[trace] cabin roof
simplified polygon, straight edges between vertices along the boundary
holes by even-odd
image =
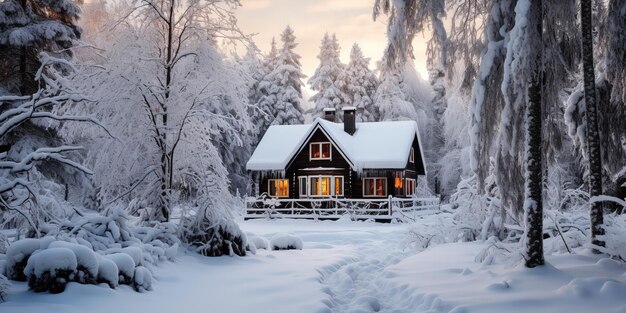
[[[413,140],[417,137],[419,149],[416,153],[422,153],[418,127],[415,121],[395,121],[356,123],[356,132],[352,135],[345,132],[343,123],[336,123],[318,118],[311,124],[301,125],[276,125],[270,126],[252,155],[246,166],[248,170],[268,171],[273,170],[285,170],[291,160],[302,148],[316,130],[321,129],[341,152],[350,164],[353,170],[372,169],[397,169],[406,167]],[[422,163],[425,158],[421,155]]]

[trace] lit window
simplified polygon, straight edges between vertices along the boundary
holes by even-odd
[[[414,195],[415,191],[415,179],[411,179],[407,178],[406,181],[406,188],[405,192],[407,196],[410,196]]]
[[[387,195],[387,178],[363,178],[363,195],[366,197],[382,197]]]
[[[329,177],[311,177],[310,180],[310,191],[309,195],[314,196],[326,196],[330,195],[330,186],[331,178]]]
[[[327,196],[336,195],[343,196],[343,176],[309,176],[309,196]]]
[[[288,197],[289,195],[289,181],[286,179],[269,179],[268,182],[269,186],[268,191],[269,191],[269,195],[275,197]]]
[[[412,146],[410,150],[410,154],[409,161],[412,163],[414,163],[414,149]]]
[[[299,195],[302,196],[307,196],[307,178],[306,176],[302,176],[300,177],[299,178]]]
[[[320,143],[311,143],[310,146],[310,159],[313,160],[330,160],[331,158],[331,144],[328,142],[322,142]]]
[[[335,176],[337,177],[334,177],[334,191],[335,189],[334,195],[338,195],[342,196],[343,194],[343,177],[339,176]]]

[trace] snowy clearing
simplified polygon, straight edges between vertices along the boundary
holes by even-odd
[[[65,292],[57,295],[30,292],[26,283],[12,282],[7,303],[0,304],[1,312],[192,312],[209,310],[215,312],[501,312],[626,312],[626,264],[578,251],[578,255],[556,255],[546,257],[549,265],[536,269],[499,264],[486,266],[473,261],[482,247],[482,243],[459,243],[436,246],[419,253],[403,249],[407,225],[342,221],[253,220],[240,223],[243,230],[266,240],[285,232],[303,240],[303,250],[276,251],[259,249],[256,254],[245,257],[226,257],[210,258],[180,251],[176,262],[166,262],[153,269],[152,291],[137,293],[129,286],[121,286],[114,290],[104,285],[99,286],[70,283]]]

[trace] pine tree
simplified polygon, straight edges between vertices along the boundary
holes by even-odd
[[[363,56],[362,52],[359,46],[355,43],[352,48],[350,56],[350,61],[342,75],[345,77],[345,92],[349,97],[348,105],[356,107],[359,114],[357,114],[357,121],[365,122],[376,121],[379,119],[379,114],[373,100],[379,84],[378,78],[369,68],[369,63],[370,59]]]
[[[38,88],[38,83],[34,81],[36,72],[40,67],[39,53],[43,51],[50,53],[63,50],[53,56],[68,58],[71,54],[70,50],[64,50],[73,46],[73,41],[80,38],[81,34],[80,30],[76,25],[81,10],[73,0],[8,0],[0,3],[0,87],[4,88],[14,94],[24,95],[33,94]]]
[[[267,92],[267,94],[262,101],[267,101],[268,106],[272,108],[273,115],[274,119],[271,123],[276,125],[299,124],[304,123],[303,112],[301,107],[302,97],[302,90],[303,84],[301,79],[305,77],[301,70],[300,57],[294,50],[297,46],[294,33],[291,27],[287,26],[281,35],[281,40],[283,45],[276,57],[275,66],[259,86]]]
[[[375,103],[379,112],[381,121],[413,120],[417,120],[417,114],[414,105],[410,102],[406,101],[405,95],[400,87],[401,83],[401,73],[397,70],[381,70],[381,82],[375,94]],[[381,63],[385,62],[384,59]]]
[[[582,44],[582,54],[584,81],[584,93],[586,109],[587,125],[587,143],[589,166],[589,181],[590,197],[602,195],[602,163],[600,145],[600,137],[598,129],[598,115],[596,93],[593,47],[593,40],[592,5],[591,0],[581,0],[581,22]],[[603,208],[601,202],[591,203],[590,215],[591,227],[591,240],[594,245],[604,246],[604,242],[597,237],[604,235],[602,226],[603,222]]]
[[[320,64],[313,75],[308,82],[313,90],[318,92],[309,99],[315,103],[315,111],[318,116],[323,116],[323,109],[328,108],[334,108],[339,112],[346,103],[350,101],[348,95],[344,93],[345,85],[344,78],[342,75],[345,66],[341,62],[339,58],[340,49],[335,35],[330,36],[326,32],[322,40],[318,57]],[[339,121],[342,118],[338,116]]]
[[[275,89],[272,88],[273,84],[271,73],[276,69],[276,64],[278,55],[278,51],[276,46],[276,42],[273,37],[271,43],[271,48],[267,56],[264,58],[262,66],[262,76],[257,85],[257,93],[258,99],[256,103],[256,107],[258,114],[257,125],[258,129],[256,142],[258,143],[269,126],[273,123],[275,115],[274,108],[276,101]]]

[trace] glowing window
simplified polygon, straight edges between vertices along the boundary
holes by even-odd
[[[342,196],[344,194],[343,191],[343,177],[339,176],[335,176],[334,179],[334,195],[338,195]]]
[[[289,181],[286,179],[269,179],[268,182],[269,186],[268,191],[269,191],[269,195],[275,197],[288,197],[289,195]]]
[[[313,160],[331,160],[332,155],[331,148],[331,144],[328,142],[322,142],[318,143],[311,143],[310,146],[310,159]]]

